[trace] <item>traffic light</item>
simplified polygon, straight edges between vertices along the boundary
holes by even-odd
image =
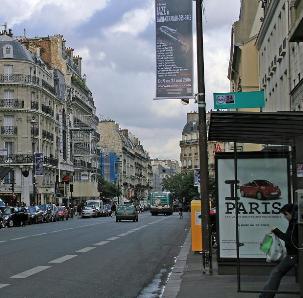
[[[70,192],[73,193],[73,184],[70,184]]]

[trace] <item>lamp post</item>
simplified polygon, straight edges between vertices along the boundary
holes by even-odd
[[[35,130],[37,123],[37,122],[33,117],[31,121],[32,135],[32,156],[33,162],[32,175],[33,193],[33,203],[36,204],[36,185],[35,168],[36,167],[35,160]]]
[[[211,254],[209,242],[209,229],[208,221],[209,207],[208,184],[208,165],[207,142],[206,115],[205,90],[204,63],[203,38],[202,8],[202,0],[196,0],[196,21],[197,43],[197,65],[198,87],[197,101],[198,105],[199,125],[199,144],[200,166],[200,172],[201,176],[200,183],[201,217],[202,237],[203,267],[205,271],[205,266],[206,256],[209,255],[210,265],[210,272],[212,271],[211,258]]]

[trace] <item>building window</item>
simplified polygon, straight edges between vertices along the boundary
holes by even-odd
[[[7,44],[8,45],[4,45],[3,48],[3,58],[13,58],[13,47],[11,45]]]

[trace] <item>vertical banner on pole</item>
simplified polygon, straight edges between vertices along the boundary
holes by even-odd
[[[156,99],[181,99],[193,97],[193,47],[192,24],[192,0],[155,0],[156,26],[156,64],[157,68],[156,89]]]
[[[35,153],[35,176],[43,176],[43,153]]]

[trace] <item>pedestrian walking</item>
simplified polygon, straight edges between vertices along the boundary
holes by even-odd
[[[183,205],[182,201],[179,201],[178,210],[179,208],[179,216],[181,220],[183,217]]]
[[[114,201],[111,207],[111,217],[114,216],[115,216],[116,208],[116,204]]]
[[[288,227],[285,233],[277,228],[273,228],[272,231],[277,237],[284,241],[287,253],[286,257],[280,261],[280,262],[272,271],[270,275],[268,280],[263,289],[264,293],[260,294],[259,298],[271,298],[275,297],[275,293],[278,289],[282,278],[297,264],[298,260],[298,236],[297,213],[297,206],[290,204],[286,204],[280,209],[280,213],[282,213],[289,222]]]

